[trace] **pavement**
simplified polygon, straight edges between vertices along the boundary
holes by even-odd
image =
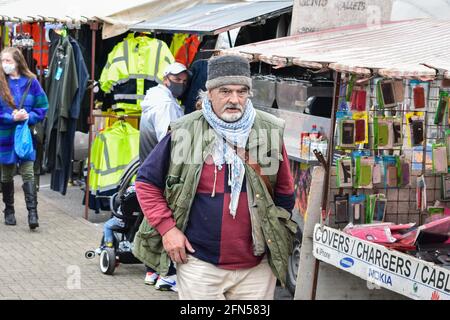
[[[15,176],[15,203],[17,226],[4,226],[3,215],[0,219],[0,241],[3,250],[0,250],[0,300],[59,300],[64,299],[77,300],[112,299],[135,300],[175,300],[179,297],[173,292],[161,292],[143,283],[145,269],[142,264],[120,264],[112,276],[102,274],[99,268],[99,257],[89,260],[85,258],[85,251],[97,248],[101,238],[103,222],[110,218],[110,213],[104,211],[97,215],[90,209],[88,220],[84,219],[84,207],[81,203],[83,194],[78,186],[69,186],[67,195],[63,196],[49,189],[49,175],[41,176],[41,186],[38,196],[39,228],[31,232],[27,223],[27,212],[21,187],[21,176]],[[277,287],[276,300],[288,300],[293,299],[287,290]]]

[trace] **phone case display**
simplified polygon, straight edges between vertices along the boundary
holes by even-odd
[[[395,147],[401,147],[403,144],[402,123],[402,119],[397,118],[393,118],[395,119],[392,119],[392,125],[390,129],[392,130],[391,136],[392,138],[392,146]]]
[[[427,191],[425,178],[422,174],[420,177],[417,177],[416,184],[416,209],[422,211],[426,210],[427,204],[427,194],[426,189]]]
[[[401,165],[401,187],[405,187],[409,185],[410,185],[411,175],[411,166],[410,162],[404,159],[402,159],[400,163]]]
[[[397,103],[403,103],[404,101],[404,85],[402,80],[395,80],[393,83],[394,88],[394,92],[395,100]]]
[[[347,194],[343,195],[335,195],[334,198],[335,207],[336,219],[336,223],[345,223],[349,222],[349,196],[350,195]]]
[[[446,144],[447,150],[447,155],[448,165],[450,168],[450,129],[447,129],[445,133]]]
[[[331,224],[327,229],[338,228],[345,234],[377,244],[367,248],[371,250],[380,250],[380,245],[385,247],[386,254],[391,254],[399,251],[422,259],[428,262],[409,260],[422,268],[450,268],[450,261],[447,248],[450,244],[450,131],[449,90],[442,85],[441,77],[428,82],[405,79],[401,81],[375,78],[373,73],[355,81],[350,103],[337,111],[341,113],[341,117],[336,116],[336,129],[333,136],[332,146],[338,146],[330,163],[336,167],[336,184],[328,185],[323,190],[330,189],[329,202],[333,202],[323,212],[333,212],[328,221],[326,216],[322,215],[322,224]],[[367,103],[364,111],[359,111],[362,107],[357,98],[362,83],[368,84],[365,88]],[[429,252],[438,252],[441,263],[424,258]],[[341,269],[343,263],[338,259],[324,259],[323,261]],[[424,295],[420,295],[424,299],[435,296],[440,289],[433,288]],[[429,232],[429,223],[439,222],[440,228]],[[346,271],[360,277],[365,274],[351,268]],[[409,284],[396,292],[401,293],[412,287],[414,280]],[[344,74],[341,78],[344,88],[349,75]],[[418,297],[417,290],[414,290],[413,299]],[[319,248],[326,243],[317,241]],[[442,228],[440,220],[447,220]],[[441,247],[447,250],[442,256]],[[368,267],[374,264],[369,261]],[[350,238],[350,242],[358,240]],[[323,226],[317,225],[316,230]],[[347,223],[344,229],[342,223]],[[320,254],[316,257],[321,260]]]
[[[373,188],[372,175],[374,164],[374,158],[370,157],[357,157],[355,160],[355,182],[356,188],[362,188],[371,189]]]
[[[396,156],[384,156],[383,158],[384,170],[384,178],[385,176],[384,184],[386,188],[395,188],[400,186],[401,172],[400,159]]]
[[[346,95],[345,97],[347,102],[351,102],[352,97],[354,88],[356,81],[356,75],[354,74],[352,74],[348,82],[346,90]]]
[[[365,111],[366,109],[366,104],[367,94],[365,89],[358,88],[358,89],[355,88],[352,93],[351,98],[351,109],[355,111]]]
[[[373,123],[374,148],[379,149],[392,149],[395,147],[400,147],[403,145],[402,124],[402,120],[399,118],[375,117]]]
[[[407,133],[408,131],[408,145],[411,147],[418,146],[422,146],[424,141],[424,112],[413,112],[411,113],[406,113],[405,118],[406,116],[406,121],[408,128]]]
[[[450,200],[450,174],[446,174],[441,176],[441,196],[442,200]]]
[[[419,85],[418,85],[413,88],[413,94],[414,108],[421,108],[419,109],[425,108],[425,92],[423,87]]]
[[[377,98],[379,106],[380,109],[396,107],[397,103],[396,102],[394,90],[394,82],[391,80],[380,80],[377,84]]]
[[[350,196],[350,203],[349,207],[350,211],[350,221],[354,224],[364,224],[365,222],[365,208],[366,196],[363,194],[359,195],[354,195]]]
[[[340,129],[340,142],[339,146],[343,148],[354,148],[355,146],[355,121],[353,120],[347,119],[349,120],[341,120],[339,125]]]
[[[368,113],[366,112],[356,112],[352,114],[355,121],[355,143],[358,144],[365,144],[369,143],[369,137],[368,130],[369,132],[368,119]]]
[[[450,200],[450,129],[446,128],[449,120],[449,92],[438,83],[432,84],[428,82],[413,80],[394,80],[386,79],[366,81],[358,81],[353,77],[352,84],[343,82],[350,102],[337,111],[335,137],[341,158],[336,160],[336,186],[339,190],[335,205],[336,221],[342,222],[348,221],[354,224],[368,224],[385,221],[387,209],[390,217],[395,214],[405,217],[418,212],[421,221],[424,213],[431,203],[427,201],[430,195],[436,195],[443,200]],[[439,174],[441,180],[432,178],[431,174]],[[366,98],[366,104],[363,109],[361,101]],[[434,100],[434,104],[429,103],[428,96]],[[436,118],[439,125],[432,125]],[[388,200],[397,203],[388,205]],[[364,87],[358,83],[369,83]],[[428,191],[426,182],[430,183]],[[438,108],[429,108],[433,105]]]
[[[441,93],[440,91],[440,96],[437,110],[434,120],[434,124],[439,125],[443,123],[445,113],[448,107],[448,102],[449,96],[448,92],[442,91]]]
[[[376,161],[373,168],[372,179],[373,184],[380,184],[382,181],[382,164],[377,161],[376,159]]]
[[[432,149],[432,159],[433,171],[435,174],[446,173],[448,172],[448,167],[447,150],[446,146],[443,144],[433,144]]]
[[[352,159],[349,157],[345,157],[337,160],[336,168],[337,182],[337,187],[339,188],[352,187],[353,185],[353,172]]]
[[[390,148],[389,143],[389,125],[387,121],[382,117],[375,117],[374,119],[373,128],[374,144],[374,148],[377,149]]]
[[[372,194],[367,197],[366,214],[366,223],[381,222],[383,222],[385,217],[387,204],[387,200],[385,195],[383,194]]]
[[[426,109],[427,103],[426,104],[427,98],[428,83],[419,81],[417,80],[412,80],[410,81],[410,85],[411,91],[410,89],[411,100],[410,109],[413,110],[422,110]]]

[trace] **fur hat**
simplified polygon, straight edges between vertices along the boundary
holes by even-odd
[[[252,80],[250,76],[250,65],[248,60],[240,56],[228,55],[226,56],[220,56],[211,58],[208,62],[208,75],[206,84],[206,88],[209,90],[225,85],[246,85],[251,91],[252,87]]]

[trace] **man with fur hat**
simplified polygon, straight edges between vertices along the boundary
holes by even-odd
[[[163,275],[167,274],[171,260],[177,264],[179,299],[273,299],[277,277],[284,286],[286,279],[287,263],[296,226],[289,218],[294,205],[294,188],[288,159],[283,140],[284,122],[270,114],[256,110],[249,99],[252,86],[249,61],[237,56],[220,56],[209,59],[207,89],[203,97],[202,110],[196,111],[172,123],[170,132],[156,147],[140,168],[136,184],[137,193],[145,218],[135,238],[133,254]]]

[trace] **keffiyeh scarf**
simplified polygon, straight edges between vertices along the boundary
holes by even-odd
[[[230,145],[236,146],[239,148],[245,148],[247,142],[256,116],[256,112],[249,98],[247,101],[243,115],[238,121],[230,123],[221,120],[214,112],[212,108],[211,103],[208,99],[203,99],[203,114],[206,120],[215,132],[216,136],[212,153],[215,166],[221,171],[223,164],[227,164],[229,168],[228,184],[231,189],[230,214],[235,218],[245,173],[244,162]]]

